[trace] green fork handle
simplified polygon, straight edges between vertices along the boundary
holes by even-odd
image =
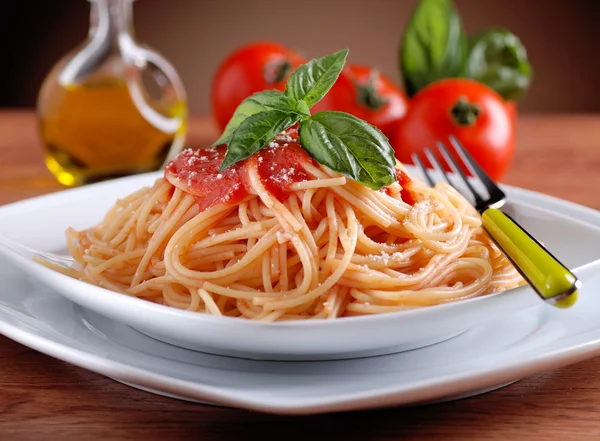
[[[500,210],[493,208],[487,208],[482,213],[483,226],[493,240],[542,299],[560,308],[567,308],[575,304],[580,283],[576,277],[548,251],[511,218]]]

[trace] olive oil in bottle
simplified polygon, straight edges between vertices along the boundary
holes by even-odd
[[[38,100],[38,119],[48,168],[62,184],[69,186],[79,185],[115,177],[156,170],[180,150],[185,134],[185,122],[187,114],[184,89],[179,78],[169,63],[154,51],[137,45],[132,38],[131,13],[131,0],[92,0],[90,37],[85,44],[61,60],[49,74],[41,88]]]

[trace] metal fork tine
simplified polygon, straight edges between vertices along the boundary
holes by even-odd
[[[417,154],[412,154],[411,156],[414,164],[419,168],[430,186],[435,186],[435,183],[427,171],[422,162]]]
[[[476,207],[478,209],[486,203],[481,197],[477,191],[473,188],[469,181],[467,177],[455,160],[449,153],[445,146],[442,142],[438,142],[437,146],[445,160],[452,169],[454,173],[460,177],[463,182],[472,194],[474,198]]]
[[[424,149],[424,151],[425,155],[433,167],[443,178],[449,185],[452,185],[447,174],[443,169],[443,168],[435,156],[429,148],[428,147]]]
[[[454,149],[473,176],[477,176],[485,186],[489,194],[490,198],[496,199],[505,197],[505,195],[472,157],[456,138],[452,134],[449,138],[450,142]]]

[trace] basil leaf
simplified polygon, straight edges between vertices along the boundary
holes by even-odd
[[[316,161],[325,166],[373,189],[378,189],[396,181],[396,177],[394,152],[387,139],[377,128],[354,116],[343,112],[319,112],[301,123],[300,134],[300,142],[303,147]]]
[[[414,12],[403,37],[400,52],[401,71],[403,76],[407,93],[411,96],[425,86],[439,79],[460,76],[463,69],[467,51],[467,42],[458,13],[450,0],[421,0]]]
[[[345,63],[348,53],[348,49],[344,49],[331,55],[321,58],[312,60],[305,64],[300,66],[296,71],[291,74],[286,86],[285,94],[296,101],[303,100],[309,108],[319,102],[335,83]]]
[[[308,106],[304,100],[299,100],[295,102],[294,110],[295,108],[296,112],[302,116],[309,116],[311,115],[309,106]]]
[[[470,50],[466,66],[466,76],[489,86],[499,93],[505,100],[513,100],[520,96],[530,85],[532,80],[532,69],[527,57],[525,48],[517,36],[505,29],[489,29],[472,38],[470,42]]]
[[[233,134],[228,146],[226,155],[223,162],[220,167],[219,171],[223,171],[232,165],[250,156],[264,147],[280,133],[300,120],[300,115],[279,110],[270,110],[249,116],[241,122]]]
[[[213,143],[213,146],[229,143],[235,131],[245,119],[253,115],[271,110],[277,110],[296,113],[302,116],[310,116],[309,110],[285,95],[283,92],[276,90],[268,90],[256,93],[245,99],[236,109],[233,115],[218,140]]]

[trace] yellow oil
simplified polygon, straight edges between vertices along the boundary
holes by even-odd
[[[175,133],[164,133],[144,119],[130,97],[126,83],[115,79],[99,79],[82,85],[64,86],[57,83],[44,85],[38,108],[41,136],[43,140],[47,167],[62,184],[69,186],[80,185],[115,177],[160,169],[173,146],[181,142],[185,131],[186,103],[179,103],[166,109],[154,109],[171,118],[181,118],[181,128]]]

